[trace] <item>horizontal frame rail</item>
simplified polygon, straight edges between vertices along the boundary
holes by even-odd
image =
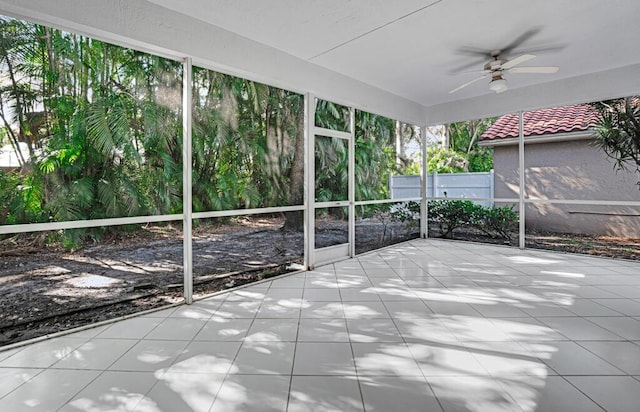
[[[353,135],[349,132],[340,131],[336,130],[328,129],[315,126],[313,130],[314,135],[327,137],[336,138],[347,140],[351,140]]]
[[[242,216],[261,214],[278,213],[283,212],[302,211],[306,210],[304,205],[300,205],[298,206],[272,207],[247,209],[237,209],[225,211],[219,211],[197,212],[192,213],[192,218],[195,219],[214,218],[219,217]]]
[[[76,229],[96,227],[103,227],[134,224],[139,224],[163,222],[174,221],[181,221],[183,218],[183,214],[173,214],[169,215],[161,215],[114,218],[56,222],[39,223],[8,225],[0,226],[0,234],[9,234],[33,232],[38,232],[54,230]]]

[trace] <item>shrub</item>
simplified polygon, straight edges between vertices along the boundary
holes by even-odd
[[[428,205],[428,216],[429,222],[436,224],[439,228],[442,236],[446,238],[456,229],[466,225],[472,225],[480,213],[478,208],[482,208],[482,206],[477,205],[470,201],[446,200],[439,200],[437,201],[430,201]]]
[[[468,200],[440,200],[429,202],[428,218],[430,223],[438,226],[442,237],[446,238],[450,236],[454,230],[464,227],[473,227],[492,237],[500,237],[511,240],[511,233],[517,228],[518,220],[518,215],[510,206],[498,207],[486,207],[474,203]]]
[[[407,232],[408,235],[419,226],[420,218],[420,203],[413,201],[405,202],[394,204],[389,208],[389,213],[393,219],[397,220],[403,223],[403,225]]]
[[[517,229],[519,220],[518,213],[513,210],[513,207],[506,206],[502,207],[497,207],[483,208],[483,213],[481,218],[475,224],[478,229],[493,237],[501,237],[511,241],[511,233]]]

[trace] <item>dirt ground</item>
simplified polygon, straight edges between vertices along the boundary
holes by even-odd
[[[526,248],[532,248],[605,257],[634,260],[640,260],[640,239],[626,238],[609,236],[586,235],[542,232],[528,232],[525,237],[525,244]],[[518,246],[518,233],[512,233],[512,239],[492,238],[478,231],[473,230],[457,229],[450,237],[450,239],[486,243]],[[436,230],[429,230],[429,236],[439,237],[440,233]]]
[[[44,245],[44,235],[21,235],[0,241],[0,346],[173,303],[182,300],[183,276],[183,243],[181,225],[145,225],[134,231],[107,234],[99,243],[87,245],[73,252],[63,250],[59,247]],[[243,217],[199,224],[194,227],[193,252],[194,294],[200,296],[302,268],[303,232],[282,231],[283,219],[279,217]],[[400,224],[381,226],[375,221],[360,221],[356,228],[357,254],[415,237],[416,233],[409,236]],[[346,242],[346,227],[342,221],[327,220],[320,223],[316,233],[316,247]]]

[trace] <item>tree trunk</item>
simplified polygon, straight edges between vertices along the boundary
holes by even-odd
[[[302,205],[304,202],[304,173],[305,156],[304,147],[305,140],[304,135],[304,117],[302,109],[293,113],[298,116],[298,123],[294,149],[294,155],[290,180],[289,205]],[[285,213],[285,222],[283,228],[285,230],[302,232],[304,225],[304,211],[294,211]],[[313,191],[313,188],[308,189]]]

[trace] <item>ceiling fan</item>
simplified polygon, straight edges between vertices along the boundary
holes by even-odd
[[[556,73],[560,67],[550,66],[535,66],[515,67],[519,65],[535,58],[536,56],[532,54],[523,54],[509,60],[501,59],[502,50],[494,50],[489,53],[492,59],[485,64],[483,70],[469,73],[483,73],[480,77],[475,78],[453,89],[448,93],[454,93],[461,89],[466,87],[482,79],[490,77],[489,90],[499,93],[506,91],[508,88],[507,80],[503,77],[505,73],[524,74],[549,74]]]
[[[482,57],[481,61],[473,62],[462,67],[452,70],[450,74],[456,74],[485,61],[483,70],[470,73],[479,73],[483,75],[473,79],[448,92],[453,93],[482,79],[490,77],[489,89],[498,93],[505,92],[508,88],[504,73],[523,73],[550,74],[558,71],[559,67],[515,67],[536,57],[533,53],[538,52],[544,52],[560,50],[564,48],[564,45],[555,45],[530,48],[514,58],[507,60],[500,57],[511,55],[525,43],[535,36],[541,31],[541,27],[533,27],[515,38],[510,43],[499,49],[491,50],[481,49],[470,47],[462,47],[457,50],[458,53],[473,56]],[[491,61],[485,62],[487,57],[491,57]]]

